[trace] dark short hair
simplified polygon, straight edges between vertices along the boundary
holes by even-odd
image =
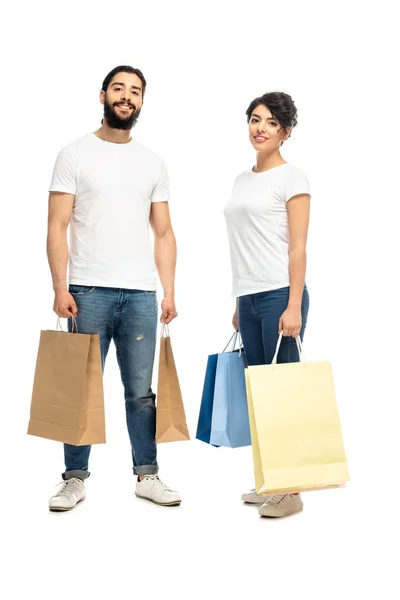
[[[146,82],[145,78],[143,74],[140,70],[127,65],[118,66],[109,72],[105,78],[102,85],[102,91],[106,92],[110,83],[116,74],[123,72],[126,73],[130,73],[134,74],[138,76],[142,83],[142,95],[144,96],[145,91],[146,87]]]
[[[261,104],[268,108],[273,116],[280,124],[284,129],[296,127],[297,123],[297,109],[291,96],[283,92],[269,92],[253,100],[250,104],[246,112],[248,124],[255,108]]]

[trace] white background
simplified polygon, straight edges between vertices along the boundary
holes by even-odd
[[[398,597],[396,542],[399,533],[398,362],[398,160],[397,26],[392,2],[170,2],[21,2],[3,10],[1,41],[2,156],[1,281],[2,292],[1,461],[1,543],[4,548],[2,583],[8,600],[28,594],[42,598],[201,598],[295,597],[302,598]],[[55,328],[51,282],[46,257],[47,191],[56,155],[62,146],[99,127],[102,113],[97,95],[106,74],[119,63],[140,67],[149,83],[144,106],[134,136],[166,159],[171,181],[171,210],[179,251],[176,298],[179,316],[170,329],[191,434],[194,439],[207,355],[222,350],[231,333],[230,265],[223,213],[236,174],[254,165],[254,153],[248,141],[245,110],[252,99],[269,90],[290,92],[299,110],[299,124],[282,150],[284,158],[305,169],[312,187],[312,215],[309,238],[308,283],[311,305],[305,344],[306,358],[331,360],[352,482],[345,489],[304,494],[304,513],[284,520],[259,519],[256,508],[241,505],[239,494],[253,486],[251,449],[217,450],[197,441],[163,445],[159,447],[160,477],[180,491],[184,501],[179,509],[163,508],[135,499],[123,398],[115,352],[110,351],[105,376],[108,445],[93,448],[86,500],[70,513],[50,514],[46,506],[63,469],[62,445],[26,435],[34,368],[40,329]]]

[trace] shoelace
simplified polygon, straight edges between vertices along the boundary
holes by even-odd
[[[72,479],[68,480],[66,480],[56,485],[62,485],[62,487],[57,491],[56,496],[63,494],[70,496],[74,491],[78,491],[76,489],[77,485],[77,481],[75,481]]]
[[[266,502],[273,504],[278,504],[284,500],[288,495],[289,494],[284,494],[286,495],[274,495],[268,498]]]
[[[158,476],[154,476],[156,477],[151,477],[155,482],[155,486],[156,484],[157,488],[161,488],[164,490],[173,492],[175,490],[173,490],[166,485],[166,484],[162,482]]]

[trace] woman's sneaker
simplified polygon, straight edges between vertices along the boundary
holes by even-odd
[[[52,511],[68,511],[75,507],[78,502],[84,500],[85,496],[85,491],[84,480],[77,478],[72,478],[63,482],[62,486],[54,496],[49,499],[49,509]]]
[[[242,494],[241,499],[242,501],[246,503],[257,504],[263,504],[269,496],[267,496],[263,494],[257,494],[255,489],[254,489],[249,492]]]
[[[274,518],[284,517],[299,512],[303,509],[303,504],[299,494],[287,494],[283,495],[278,495],[270,496],[266,501],[259,509],[259,514],[264,517],[276,517]]]
[[[156,475],[150,474],[152,475],[145,475],[141,481],[138,480],[136,484],[136,496],[153,502],[160,505],[169,506],[179,505],[181,503],[181,499],[178,493],[168,487]]]

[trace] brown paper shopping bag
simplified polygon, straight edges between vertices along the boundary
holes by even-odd
[[[342,486],[349,480],[349,476],[339,417],[336,403],[332,370],[328,361],[276,364],[282,334],[279,339],[272,365],[249,366],[246,370],[246,383],[256,485],[257,492],[262,494],[285,493]],[[301,353],[300,339],[297,338],[298,348]]]
[[[186,422],[185,410],[183,405],[180,387],[175,365],[171,342],[168,330],[168,326],[163,325],[160,343],[160,349],[158,379],[157,404],[156,415],[156,443],[189,440],[190,438]]]
[[[79,334],[75,328],[73,333],[60,331],[41,331],[33,388],[28,434],[78,446],[83,445],[105,443],[105,428],[103,384],[99,334]],[[57,325],[61,328],[59,319]]]

